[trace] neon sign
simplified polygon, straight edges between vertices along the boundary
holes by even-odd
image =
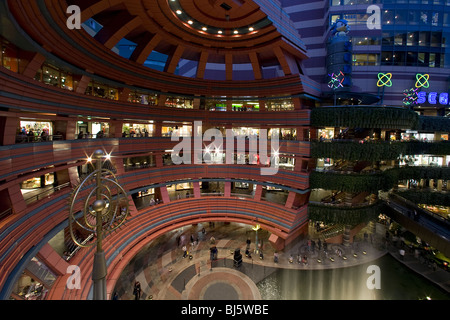
[[[427,102],[434,105],[438,103],[442,105],[449,105],[449,94],[447,93],[442,93],[432,92],[428,93],[422,91],[417,93],[417,104],[422,104]]]
[[[407,90],[409,89],[404,90],[404,96],[403,101],[404,105],[409,106],[413,104],[418,104],[418,94],[417,90],[419,89],[410,88],[412,89]]]
[[[333,74],[335,73],[329,74],[329,75],[331,79],[330,80],[328,84],[328,87],[334,90],[340,87],[343,87],[343,83],[345,79],[345,75],[344,75],[341,70],[338,74]]]
[[[416,85],[415,83],[416,88],[429,88],[430,84],[429,83],[429,78],[430,78],[429,74],[416,74]]]
[[[377,86],[379,87],[383,87],[385,86],[390,87],[393,85],[392,78],[392,73],[378,73],[378,79]]]

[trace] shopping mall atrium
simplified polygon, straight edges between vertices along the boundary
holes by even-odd
[[[2,0],[0,10],[0,300],[158,300],[271,299],[261,284],[279,268],[294,271],[347,269],[387,256],[442,291],[443,298],[450,299],[450,98],[450,0],[42,0]],[[276,297],[295,299],[343,299],[340,295]],[[371,299],[374,295],[349,297]]]

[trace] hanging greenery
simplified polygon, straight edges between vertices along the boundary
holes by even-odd
[[[316,189],[320,188],[328,190],[336,190],[348,192],[365,192],[376,193],[379,191],[388,191],[398,184],[398,181],[412,179],[416,180],[425,179],[435,179],[450,180],[450,167],[435,167],[413,166],[405,166],[407,167],[394,168],[386,170],[382,172],[372,173],[344,173],[325,171],[311,171],[309,180],[311,189]]]
[[[404,191],[397,191],[396,194],[408,200],[417,204],[438,205],[445,206],[449,206],[450,202],[450,192],[443,192],[423,190],[413,190],[409,189]]]
[[[377,218],[382,211],[383,202],[379,201],[374,204],[362,207],[347,207],[331,205],[326,205],[311,203],[308,206],[308,214],[310,220],[317,221],[322,221],[325,223],[345,224],[354,225],[370,221]]]
[[[392,188],[393,184],[386,184],[386,178],[382,172],[372,174],[358,173],[349,173],[351,174],[332,172],[326,172],[312,171],[309,180],[311,189],[324,188],[328,190],[338,190],[352,193],[357,192],[365,192],[376,193],[380,190],[386,191]]]
[[[419,119],[419,130],[433,132],[450,132],[450,118],[446,117],[428,116],[420,116]]]
[[[334,106],[332,107],[324,107],[316,108],[311,111],[311,125],[317,127],[324,127],[328,126],[335,127],[366,128],[393,129],[417,129],[419,125],[419,115],[410,109],[399,107],[364,106]]]
[[[363,143],[355,141],[335,140],[331,142],[321,142],[315,141],[311,142],[311,157],[316,158],[331,158],[337,160],[349,160],[353,161],[362,160],[370,161],[393,160],[398,159],[401,154],[406,154],[406,143],[400,142],[373,141],[363,142]]]
[[[450,141],[429,142],[417,141],[373,141],[334,140],[325,142],[315,141],[311,141],[311,156],[314,158],[331,158],[337,160],[349,160],[353,161],[362,160],[371,161],[394,160],[398,159],[402,155],[418,155],[422,154],[445,155],[450,155]]]

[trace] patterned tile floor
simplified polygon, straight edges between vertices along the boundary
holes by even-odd
[[[384,255],[387,251],[380,248],[378,244],[383,230],[375,233],[373,245],[364,240],[362,236],[356,237],[355,243],[348,247],[338,244],[327,245],[327,253],[316,248],[313,253],[308,249],[307,238],[302,237],[279,253],[279,260],[276,264],[273,259],[274,249],[269,242],[269,232],[262,230],[258,231],[258,238],[262,243],[262,250],[265,256],[262,260],[254,253],[251,258],[245,257],[246,242],[248,238],[252,241],[250,249],[254,251],[255,232],[247,225],[235,223],[217,223],[213,224],[204,223],[193,226],[189,226],[167,233],[151,243],[141,250],[125,269],[117,283],[115,289],[121,300],[134,300],[133,289],[134,281],[139,281],[142,289],[141,300],[153,299],[158,300],[217,300],[220,296],[228,300],[238,299],[253,300],[259,300],[260,296],[256,284],[278,268],[315,269],[335,268],[355,265],[374,260]],[[237,269],[233,265],[233,255],[236,248],[240,249],[243,256],[243,265]],[[215,245],[218,250],[218,258],[211,266],[210,255],[210,248]],[[308,264],[298,263],[297,257],[308,256]],[[183,245],[187,246],[191,257],[183,258]],[[199,241],[193,247],[190,242],[191,235]],[[341,258],[337,253],[340,249],[342,253]],[[314,231],[308,236],[314,238]],[[292,254],[293,262],[288,261]],[[204,227],[206,234],[201,233]]]

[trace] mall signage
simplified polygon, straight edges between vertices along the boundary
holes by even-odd
[[[433,92],[429,92],[429,93],[422,91],[421,91],[417,93],[418,100],[417,98],[417,104],[423,104],[427,102],[430,104],[434,105],[438,104],[443,105],[449,105],[449,94],[444,92],[443,93]]]

